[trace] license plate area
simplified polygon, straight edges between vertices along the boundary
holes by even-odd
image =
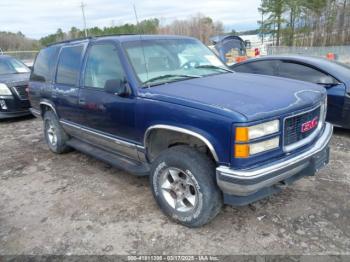
[[[312,162],[313,166],[315,171],[317,172],[321,169],[326,165],[329,163],[329,159],[330,151],[329,147],[326,148],[314,156],[313,155]]]

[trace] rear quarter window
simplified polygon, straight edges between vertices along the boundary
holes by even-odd
[[[30,78],[31,81],[48,82],[52,81],[54,68],[57,61],[58,51],[59,53],[59,46],[53,46],[41,50],[37,56],[33,68]]]

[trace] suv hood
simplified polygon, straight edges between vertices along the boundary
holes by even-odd
[[[217,113],[231,117],[235,114],[239,113],[245,118],[241,121],[253,121],[271,117],[278,116],[313,106],[321,102],[326,97],[326,90],[318,85],[299,81],[268,76],[238,73],[223,74],[165,84],[145,89],[140,92],[140,96],[172,103],[182,104],[183,105]]]

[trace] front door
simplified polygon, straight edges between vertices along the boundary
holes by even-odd
[[[135,128],[135,106],[136,100],[133,95],[123,96],[106,92],[105,87],[107,81],[112,79],[114,83],[120,81],[126,82],[126,77],[119,56],[118,47],[112,42],[99,42],[90,44],[88,49],[85,64],[85,68],[79,95],[79,111],[81,115],[79,118],[79,124],[84,128],[89,129],[89,138],[93,138],[93,143],[106,145],[112,149],[116,149],[127,155],[136,153],[133,149],[129,152],[136,139]],[[115,140],[107,139],[110,137]]]

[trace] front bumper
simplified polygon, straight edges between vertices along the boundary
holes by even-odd
[[[0,119],[2,119],[18,117],[29,115],[31,114],[29,110],[30,105],[29,100],[21,100],[16,97],[11,95],[12,96],[0,96],[1,103],[6,105],[6,109],[1,106],[0,107]]]
[[[7,112],[0,112],[0,119],[5,119],[18,117],[31,115],[31,112],[29,110],[25,110],[23,111]]]
[[[333,132],[333,126],[326,122],[323,132],[319,137],[316,143],[306,151],[293,157],[287,157],[283,159],[267,165],[252,169],[242,170],[236,170],[226,166],[219,166],[216,170],[217,184],[224,194],[224,198],[233,200],[237,197],[238,202],[243,203],[247,202],[248,203],[268,195],[274,191],[271,187],[276,186],[280,186],[286,182],[293,181],[307,175],[312,175],[329,162],[329,149],[328,145]],[[253,195],[257,197],[248,198]],[[239,197],[249,197],[245,199]],[[224,201],[228,203],[233,201]]]

